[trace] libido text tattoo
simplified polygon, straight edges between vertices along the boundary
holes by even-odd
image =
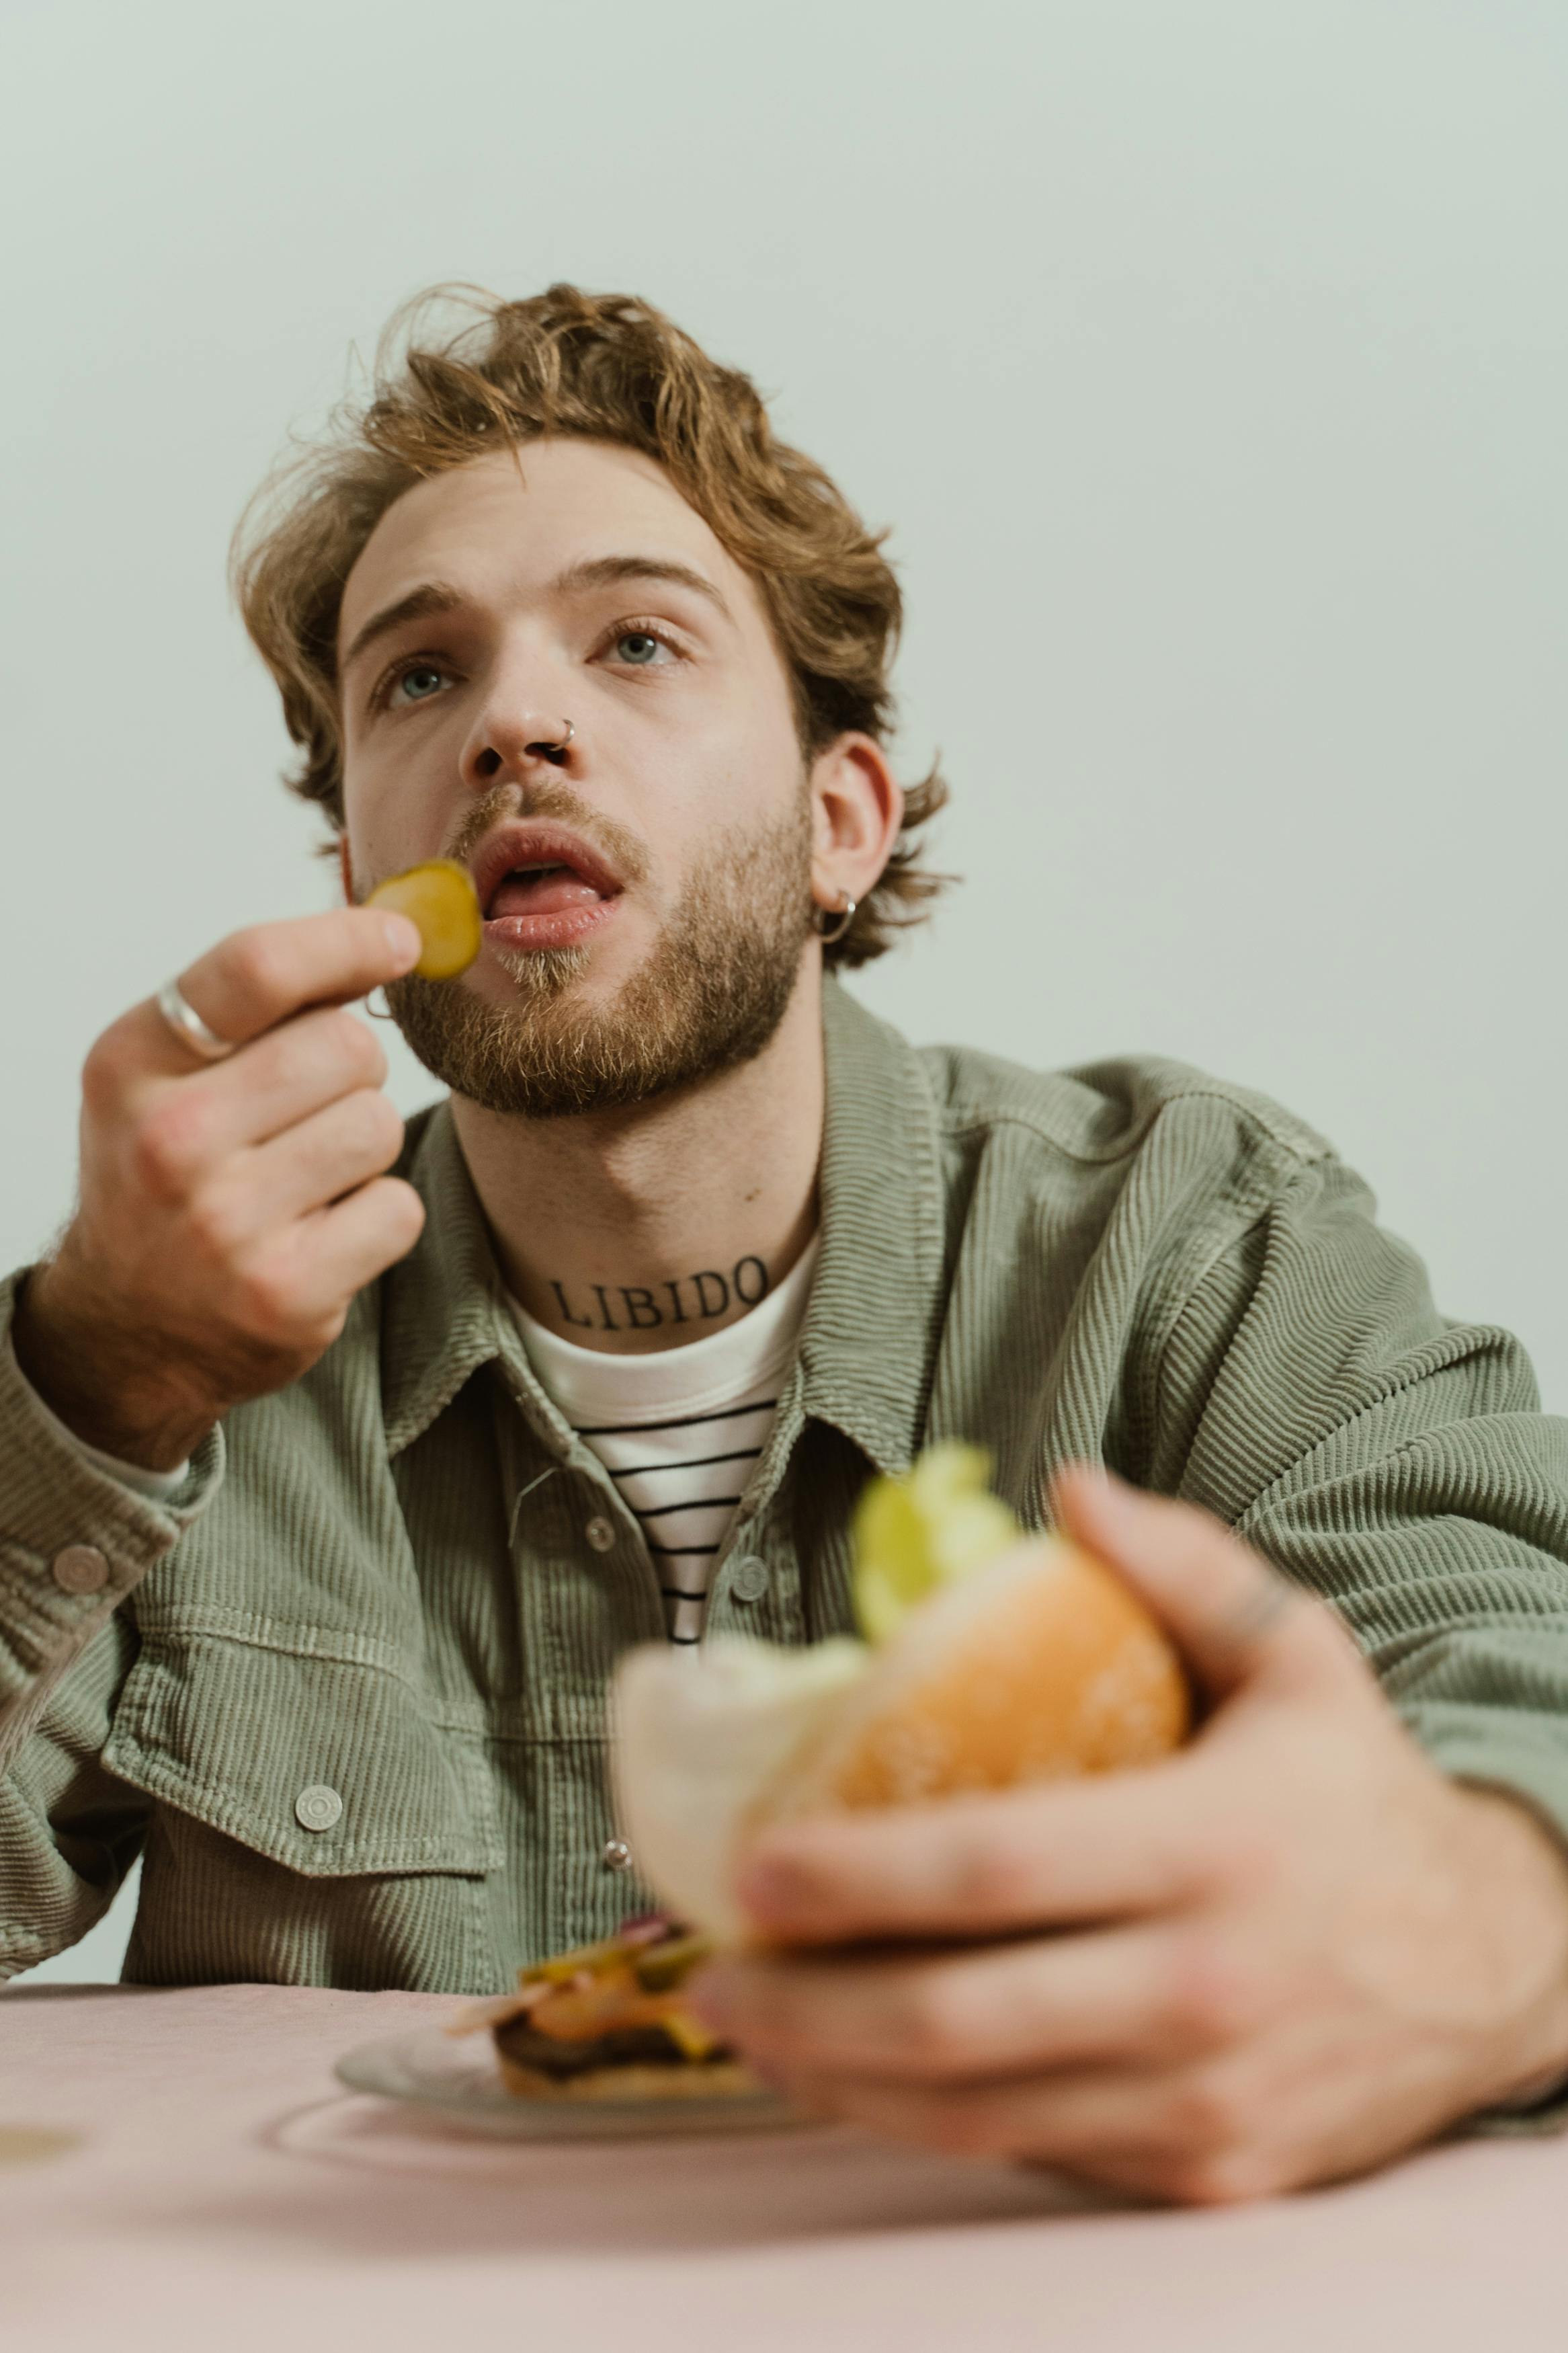
[[[667,1324],[698,1324],[723,1317],[734,1303],[749,1308],[760,1303],[771,1287],[766,1265],[760,1257],[751,1255],[741,1258],[726,1274],[711,1268],[677,1280],[643,1286],[585,1284],[572,1299],[561,1281],[549,1280],[563,1320],[568,1327],[606,1331],[651,1329]],[[578,1312],[590,1295],[597,1311]]]

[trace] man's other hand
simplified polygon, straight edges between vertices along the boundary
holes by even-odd
[[[1469,2112],[1568,2073],[1568,1864],[1555,1841],[1514,1800],[1448,1782],[1407,1736],[1338,1621],[1206,1514],[1079,1469],[1062,1477],[1056,1497],[1058,1524],[1125,1576],[1178,1642],[1209,1712],[1190,1747],[1156,1767],[1067,1784],[794,1826],[755,1843],[742,1872],[741,1893],[771,1950],[723,1958],[698,1983],[697,2005],[766,2075],[809,2108],[942,2149],[1053,2165],[1123,2189],[1195,2203],[1243,2200],[1340,2177],[1387,2159]]]
[[[343,1007],[411,968],[420,951],[418,932],[404,916],[354,907],[237,933],[193,965],[179,984],[193,1009],[237,1051],[212,1064],[198,1062],[149,1000],[128,1012],[94,1044],[84,1069],[79,1209],[52,1259],[28,1277],[15,1326],[17,1360],[47,1402],[83,1440],[153,1469],[174,1468],[230,1407],[298,1378],[338,1336],[355,1292],[412,1248],[424,1219],[414,1188],[384,1174],[400,1153],[404,1124],[383,1092],[386,1060],[375,1036]]]

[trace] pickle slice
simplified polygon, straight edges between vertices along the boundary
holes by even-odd
[[[414,972],[428,980],[447,980],[456,977],[475,961],[482,944],[482,916],[473,881],[466,868],[453,860],[437,860],[419,864],[386,879],[371,892],[366,904],[389,908],[409,917],[419,930],[424,948]]]
[[[632,1957],[632,1967],[638,1985],[647,1991],[654,1992],[679,1987],[700,1961],[708,1957],[712,1948],[710,1938],[698,1935],[689,1935],[667,1941]]]
[[[987,1491],[990,1458],[983,1449],[948,1440],[926,1450],[905,1479],[877,1478],[864,1491],[855,1512],[853,1594],[860,1628],[873,1644],[887,1640],[910,1609],[942,1587],[980,1570],[1018,1539],[1022,1531],[1009,1507]]]

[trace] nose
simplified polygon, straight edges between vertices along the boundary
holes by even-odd
[[[562,770],[570,765],[570,749],[575,732],[571,719],[535,709],[518,709],[509,712],[492,708],[482,713],[464,750],[461,764],[465,780],[483,790],[509,774],[521,779],[545,765]]]

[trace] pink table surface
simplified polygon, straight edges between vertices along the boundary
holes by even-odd
[[[80,2137],[63,2154],[0,2167],[0,2341],[9,2353],[277,2353],[501,2345],[524,2353],[707,2353],[707,2348],[918,2353],[924,2348],[1094,2348],[1094,2353],[1485,2353],[1568,2348],[1568,2141],[1454,2144],[1352,2186],[1247,2209],[1178,2213],[1101,2206],[1050,2179],[881,2147],[837,2128],[743,2137],[561,2147],[484,2140],[334,2087],[331,2064],[346,2047],[447,2014],[443,1998],[238,1987],[176,1991],[24,1985],[0,1995],[0,2126],[55,2127]]]

